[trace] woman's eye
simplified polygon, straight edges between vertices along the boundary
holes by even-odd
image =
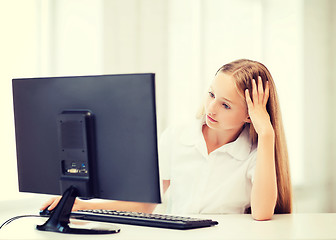
[[[212,98],[216,97],[215,96],[212,92],[209,92],[209,96]]]
[[[223,104],[224,108],[226,109],[230,109],[230,106],[224,103]]]

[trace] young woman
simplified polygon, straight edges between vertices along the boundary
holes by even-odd
[[[185,125],[168,129],[162,134],[159,145],[159,154],[161,174],[164,194],[169,189],[167,209],[169,213],[177,214],[218,213],[240,213],[251,212],[254,219],[259,220],[270,220],[274,213],[291,213],[292,209],[291,194],[291,188],[287,150],[277,95],[274,83],[271,75],[267,68],[261,63],[245,59],[241,59],[224,65],[217,71],[197,120],[192,121]],[[111,209],[144,212],[151,212],[156,208],[155,204],[134,203],[117,201],[93,202],[76,200],[73,210],[84,209]],[[51,204],[50,209],[57,205],[58,199],[51,199],[40,209],[43,209]]]

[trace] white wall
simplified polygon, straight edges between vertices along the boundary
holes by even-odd
[[[336,20],[336,1],[331,1],[330,11],[331,13],[331,32],[330,30],[331,38],[330,37],[331,45],[331,50],[330,48],[331,60],[331,87],[332,91],[331,95],[332,97],[330,105],[331,105],[330,109],[332,112],[332,116],[330,116],[331,120],[336,118],[336,108],[332,106],[336,103],[336,66]],[[335,175],[336,167],[336,148],[333,146],[336,146],[336,125],[332,122],[331,126],[331,130],[330,132],[332,136],[330,149],[332,150],[330,161],[330,167],[329,169],[331,177],[331,181],[330,188],[332,193],[330,211],[336,212],[336,173]]]
[[[335,115],[335,99],[334,95],[335,87],[335,56],[332,51],[334,51],[336,38],[335,37],[335,2],[326,0],[305,0],[304,5],[304,88],[304,120],[303,124],[304,130],[304,185],[302,189],[298,191],[298,195],[301,200],[300,204],[297,209],[305,211],[314,212],[324,211],[322,212],[335,211],[336,197],[331,193],[335,193],[335,163],[335,137],[332,135],[335,130],[333,119]]]
[[[90,75],[101,74],[103,70],[103,20],[102,16],[103,8],[102,1],[98,0],[73,0],[69,1],[65,0],[54,1],[54,22],[53,20],[54,28],[54,55],[55,59],[53,68],[56,75]]]

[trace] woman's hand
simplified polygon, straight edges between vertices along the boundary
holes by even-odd
[[[52,210],[56,207],[59,202],[61,198],[62,197],[54,197],[50,199],[41,206],[40,210],[44,210],[44,209],[48,208],[48,210]],[[84,201],[80,200],[76,198],[76,199],[73,206],[72,211],[83,210],[87,208],[86,205],[88,204]]]
[[[258,135],[259,136],[263,135],[274,134],[274,130],[270,121],[270,117],[267,111],[266,106],[269,96],[269,84],[267,80],[266,85],[264,91],[262,80],[260,76],[258,78],[258,87],[254,78],[252,81],[252,101],[248,89],[245,90],[245,95],[248,108],[248,113],[250,117],[252,123]]]

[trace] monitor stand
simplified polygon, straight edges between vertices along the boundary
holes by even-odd
[[[70,214],[76,198],[78,196],[76,187],[70,186],[64,193],[60,201],[51,214],[48,220],[42,225],[36,225],[36,229],[43,231],[49,231],[62,233],[75,234],[108,234],[121,232],[119,228],[111,227],[111,229],[94,229],[72,228],[69,226],[70,220]]]

